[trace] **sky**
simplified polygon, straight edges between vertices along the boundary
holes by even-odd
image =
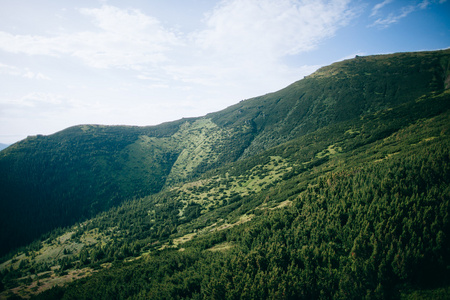
[[[221,110],[242,100],[276,91],[310,74],[322,66],[360,55],[445,49],[450,47],[450,0],[421,0],[415,1],[381,0],[370,1],[354,0],[132,0],[125,1],[112,0],[0,0],[0,143],[11,144],[32,135],[41,134],[48,135],[74,125],[85,124],[126,125],[154,125],[187,117],[195,117]]]

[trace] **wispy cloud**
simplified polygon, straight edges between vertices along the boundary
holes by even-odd
[[[416,2],[412,4],[401,6],[399,9],[384,16],[378,18],[369,26],[376,26],[384,28],[388,27],[392,24],[398,23],[402,19],[406,17],[410,14],[416,11],[421,10],[427,9],[430,5],[435,4],[444,4],[447,0],[434,1],[426,0],[421,0],[423,1]],[[387,5],[393,2],[393,0],[386,0],[376,5],[372,8],[372,12],[370,16],[373,17],[381,14],[380,11]]]
[[[383,18],[379,18],[371,25],[374,26],[387,27],[392,24],[397,23],[402,19],[406,17],[417,9],[417,6],[405,6],[400,9],[400,12],[395,13],[391,13],[387,16]]]
[[[379,10],[383,8],[385,6],[392,2],[394,0],[385,0],[382,2],[377,4],[372,8],[372,12],[370,16],[374,16],[378,14]]]

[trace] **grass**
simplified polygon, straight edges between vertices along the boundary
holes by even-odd
[[[187,122],[183,125],[181,127],[179,131],[171,137],[167,139],[169,143],[173,144],[181,152],[173,165],[167,180],[167,184],[189,177],[201,164],[207,162],[209,165],[217,159],[217,153],[214,152],[213,145],[229,134],[226,130],[220,128],[209,119],[205,118],[206,119],[199,119],[192,123]]]
[[[327,149],[325,149],[317,154],[316,155],[317,158],[322,158],[328,156],[336,155],[338,153],[342,152],[342,147],[336,146],[333,144],[334,145],[329,145]]]
[[[176,189],[177,193],[178,201],[182,202],[184,206],[179,215],[182,216],[185,210],[190,203],[196,203],[202,205],[202,214],[211,209],[222,206],[231,201],[233,197],[244,197],[254,193],[258,193],[271,185],[281,181],[283,175],[291,171],[293,167],[285,160],[278,156],[271,156],[269,162],[263,165],[257,165],[240,176],[232,176],[228,174],[216,176],[208,180],[201,180],[182,185]]]
[[[244,214],[244,215],[239,216],[239,217],[234,223],[232,219],[231,222],[232,223],[226,223],[219,226],[210,230],[211,232],[214,231],[219,231],[231,228],[235,226],[243,224],[247,222],[251,221],[254,216],[253,214],[249,215]]]
[[[19,269],[20,264],[32,261],[36,264],[45,263],[57,266],[58,260],[67,257],[72,257],[78,255],[83,248],[95,245],[98,243],[104,245],[109,242],[110,238],[99,232],[97,228],[83,233],[79,239],[73,239],[72,237],[74,234],[77,226],[73,226],[73,231],[70,231],[52,240],[48,240],[41,243],[41,247],[35,251],[29,251],[26,253],[19,253],[9,260],[0,265],[0,271],[8,268]]]
[[[82,268],[84,269],[70,270],[66,275],[56,275],[53,271],[46,274],[41,273],[36,275],[32,278],[32,282],[28,285],[22,285],[0,294],[0,298],[9,298],[13,294],[24,298],[28,298],[33,295],[36,295],[55,286],[61,286],[65,284],[91,275],[97,271],[90,268]],[[42,274],[46,276],[45,278],[42,278]]]
[[[93,274],[96,270],[91,268],[71,269],[66,272],[59,273],[59,260],[65,257],[69,258],[78,255],[82,249],[100,243],[105,246],[111,239],[104,234],[99,232],[97,228],[92,230],[86,231],[78,238],[72,238],[79,226],[74,226],[71,230],[51,240],[47,240],[41,243],[40,249],[33,251],[29,251],[26,253],[19,253],[9,260],[0,265],[0,271],[10,268],[19,270],[21,264],[28,264],[32,263],[35,266],[39,264],[46,264],[50,266],[49,270],[37,273],[38,274],[30,273],[26,276],[18,279],[19,286],[12,288],[0,293],[0,299],[12,297],[14,295],[26,298],[56,286],[61,286],[67,283]],[[108,267],[104,264],[103,268]]]
[[[233,243],[229,242],[225,242],[218,244],[206,250],[213,252],[220,252],[229,250],[234,247]]]
[[[173,243],[176,247],[177,246],[191,240],[195,237],[196,234],[194,233],[190,233],[175,239],[174,238]]]

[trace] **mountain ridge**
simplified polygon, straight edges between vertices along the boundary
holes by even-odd
[[[362,57],[341,61],[321,68],[315,72],[279,91],[238,103],[216,114],[212,114],[214,122],[225,125],[233,119],[243,120],[235,116],[245,113],[245,109],[249,110],[249,123],[254,122],[255,130],[268,126],[273,126],[277,134],[288,138],[306,133],[328,124],[332,121],[337,122],[350,119],[359,115],[374,111],[379,103],[386,101],[385,106],[394,105],[406,99],[415,98],[432,90],[442,90],[449,87],[444,83],[450,80],[450,65],[447,56],[430,58],[430,62],[420,58],[437,52],[419,52],[412,54],[403,53]],[[275,118],[271,123],[270,119],[274,109],[266,107],[266,111],[260,111],[261,102],[265,104],[272,98],[277,99],[271,103],[276,105],[278,110],[284,110],[285,119]],[[303,122],[302,117],[314,110],[318,112],[316,117]],[[389,58],[396,58],[396,66],[391,68],[389,64]],[[379,82],[371,82],[373,77],[381,77]],[[411,64],[411,60],[419,59],[420,64]],[[434,72],[423,72],[427,68],[433,68]],[[340,89],[341,93],[334,93],[332,89]],[[410,80],[402,83],[403,76]],[[324,78],[332,80],[331,82],[319,80]],[[440,53],[448,53],[447,49]],[[230,116],[224,116],[228,112]],[[278,120],[278,124],[272,124]],[[409,87],[413,85],[413,90]]]
[[[78,220],[91,217],[126,200],[159,192],[167,185],[195,177],[204,172],[230,162],[249,157],[264,150],[331,124],[347,120],[419,97],[431,92],[444,90],[450,67],[449,50],[442,51],[362,57],[331,64],[279,91],[243,101],[221,111],[197,118],[183,119],[154,126],[139,127],[125,126],[78,125],[52,135],[31,137],[13,145],[0,154],[1,185],[7,196],[1,203],[3,212],[17,211],[16,203],[25,202],[27,214],[33,215],[32,211],[46,207],[55,224],[40,230],[30,223],[41,223],[46,219],[29,220],[29,225],[15,225],[11,213],[2,215],[2,245],[9,245],[12,239],[29,240],[56,226],[66,226]],[[19,238],[17,228],[27,228],[23,234],[29,238]],[[29,169],[30,163],[35,170]]]
[[[0,190],[12,200],[0,202],[2,238],[13,232],[22,244],[43,232],[48,233],[26,247],[9,254],[0,266],[0,296],[28,296],[41,292],[41,299],[106,298],[221,298],[226,297],[271,298],[394,298],[427,288],[449,289],[450,237],[450,179],[449,131],[450,91],[448,87],[450,50],[360,57],[319,69],[316,73],[277,92],[246,100],[219,112],[149,127],[82,125],[69,128],[50,136],[30,137],[0,153]],[[54,282],[70,281],[79,278],[66,286],[50,289]],[[50,230],[61,225],[64,218],[71,218],[64,229]]]
[[[152,298],[198,298],[195,293],[202,293],[202,298],[210,298],[211,293],[223,296],[251,294],[251,298],[266,298],[275,293],[281,298],[316,297],[325,295],[329,298],[398,298],[400,293],[411,293],[407,286],[412,284],[414,293],[419,293],[432,282],[439,283],[439,289],[430,293],[435,296],[448,290],[446,266],[450,264],[449,244],[445,236],[450,231],[448,190],[450,186],[449,123],[450,91],[424,97],[356,119],[331,125],[253,156],[207,172],[194,181],[177,184],[157,194],[126,202],[90,220],[56,232],[27,248],[0,266],[7,288],[19,284],[22,296],[30,295],[37,286],[49,288],[57,280],[67,280],[76,273],[88,277],[77,280],[63,288],[55,288],[42,294],[42,299],[116,297],[123,298],[145,296]],[[250,280],[262,276],[277,286],[270,292],[267,281]]]

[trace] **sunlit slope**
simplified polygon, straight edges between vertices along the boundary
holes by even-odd
[[[171,185],[201,176],[204,172],[259,153],[264,150],[312,132],[327,126],[383,110],[430,93],[443,91],[448,83],[450,50],[444,51],[396,54],[381,56],[359,57],[322,68],[315,73],[277,92],[243,101],[227,109],[198,118],[186,119],[151,127],[106,126],[88,125],[76,126],[49,136],[30,137],[0,152],[0,190],[2,194],[0,205],[0,254],[26,243],[52,228],[69,225],[120,204],[126,200],[154,194]]]

